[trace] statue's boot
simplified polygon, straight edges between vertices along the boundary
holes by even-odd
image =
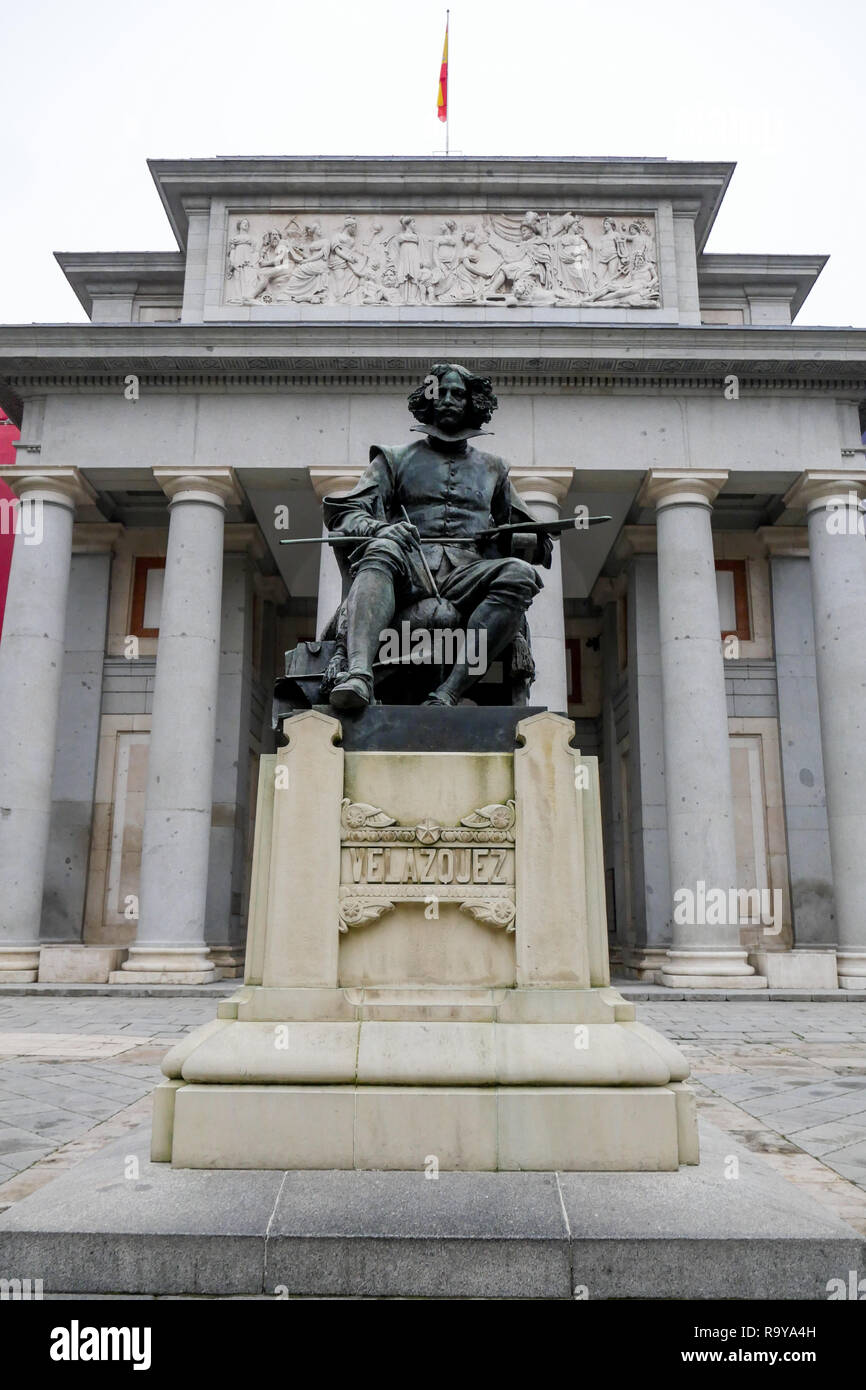
[[[482,651],[486,633],[486,661],[483,669],[479,670],[477,664],[464,661],[455,665],[446,680],[424,700],[424,704],[456,706],[464,695],[486,672],[490,665],[507,645],[514,640],[522,622],[523,610],[494,597],[488,597],[473,612],[466,623],[467,647],[469,631],[476,631],[479,635],[479,645],[476,650]]]
[[[337,709],[363,708],[374,702],[373,666],[380,642],[382,630],[392,623],[395,609],[395,595],[392,578],[384,569],[360,569],[352,585],[347,601],[347,620],[348,634],[347,651],[348,671],[330,692],[330,704]]]
[[[343,678],[332,690],[330,696],[330,703],[334,708],[343,709],[361,708],[373,704],[373,680],[364,673],[350,671]]]

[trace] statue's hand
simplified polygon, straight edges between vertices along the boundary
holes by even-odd
[[[419,544],[420,540],[419,532],[413,524],[403,521],[399,521],[384,526],[376,533],[378,538],[393,540],[403,548],[407,549]]]
[[[511,538],[511,544],[512,554],[516,557],[535,563],[534,558],[539,548],[541,537],[533,531],[513,532]]]

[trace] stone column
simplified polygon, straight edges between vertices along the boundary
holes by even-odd
[[[92,834],[107,633],[107,621],[113,553],[125,528],[117,523],[87,522],[74,526],[68,598],[64,661],[58,717],[62,736],[58,739],[52,783],[52,805],[43,899],[40,981],[53,981],[61,970],[63,979],[76,980],[81,965],[83,982],[91,979],[93,967],[99,968],[93,947],[83,943],[84,909]],[[115,949],[104,955],[103,983],[121,958]]]
[[[655,503],[657,516],[658,582],[665,790],[672,893],[674,897],[673,937],[660,982],[675,988],[762,988],[767,980],[755,974],[740,943],[739,924],[731,893],[737,886],[730,752],[720,624],[710,520],[713,501],[728,476],[725,472],[694,473],[659,470],[647,475],[638,504]]]
[[[863,767],[866,730],[866,548],[861,500],[866,496],[866,473],[805,472],[784,499],[788,506],[807,508],[819,712],[837,929],[837,963],[840,987],[866,989],[866,778]]]
[[[280,576],[262,576],[257,567],[271,558],[258,527],[242,524],[226,526],[224,551],[219,688],[214,762],[213,801],[207,907],[207,933],[211,962],[224,978],[242,976],[245,957],[245,907],[250,799],[251,716],[258,686],[266,709],[265,727],[270,734],[270,697],[273,684],[272,662],[267,660],[265,672],[257,666],[253,647],[255,602],[259,599],[259,646],[264,650],[264,610],[267,602],[285,601],[286,589]]]
[[[330,545],[321,545],[316,624],[316,637],[320,636],[323,628],[339,607],[342,597],[342,579],[334,551]],[[310,479],[320,502],[327,495],[344,496],[355,488],[364,470],[360,467],[347,466],[337,470],[321,467],[309,467]]]
[[[20,499],[0,650],[0,711],[4,732],[0,769],[0,981],[29,983],[37,979],[41,912],[51,809],[52,780],[56,749],[75,505],[94,501],[95,493],[75,468],[44,468],[37,472],[20,466],[1,469],[0,474]]]
[[[529,704],[545,706],[551,711],[567,715],[567,688],[564,609],[560,540],[554,542],[551,570],[539,570],[545,587],[534,599],[528,614],[532,650],[536,666],[536,678],[529,692]],[[540,521],[557,519],[560,515],[560,507],[571,486],[574,470],[570,468],[537,470],[533,469],[511,469],[511,481],[528,510]]]
[[[139,923],[136,940],[121,971],[113,973],[111,981],[131,983],[204,983],[220,977],[209,958],[205,929],[219,669],[225,506],[241,499],[232,471],[226,468],[179,469],[155,468],[153,473],[170,498],[170,518],[157,656],[142,847]]]

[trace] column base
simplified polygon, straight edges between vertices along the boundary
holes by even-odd
[[[738,989],[748,990],[763,989],[767,987],[767,978],[756,974],[748,962],[746,949],[736,948],[716,950],[685,949],[668,951],[660,973],[660,983],[666,987],[680,989]]]
[[[215,982],[222,977],[222,972],[214,966],[204,945],[189,947],[131,946],[128,959],[120,969],[110,973],[109,982],[113,984],[184,984],[195,985]]]
[[[34,983],[38,977],[40,951],[39,944],[22,946],[0,946],[0,983]]]
[[[245,948],[238,946],[230,946],[212,945],[209,951],[209,958],[211,963],[221,974],[221,978],[243,978],[245,965]]]
[[[837,948],[836,956],[839,988],[846,989],[866,990],[866,951],[841,949]]]
[[[625,978],[649,983],[659,983],[668,955],[667,949],[663,947],[656,948],[646,947],[626,947],[621,950],[619,963],[621,972]]]
[[[749,958],[758,973],[765,976],[770,988],[793,989],[837,989],[837,970],[836,953],[834,949],[817,950],[803,949],[793,949],[786,951],[751,951]]]

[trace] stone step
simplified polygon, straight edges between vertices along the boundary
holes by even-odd
[[[828,1281],[866,1270],[866,1239],[713,1125],[701,1125],[702,1164],[671,1173],[443,1173],[436,1177],[422,1172],[186,1171],[149,1163],[147,1128],[120,1140],[0,1215],[0,1264],[7,1277],[43,1278],[46,1295],[114,1294],[302,1297],[306,1298],[659,1299],[781,1299],[827,1300]]]

